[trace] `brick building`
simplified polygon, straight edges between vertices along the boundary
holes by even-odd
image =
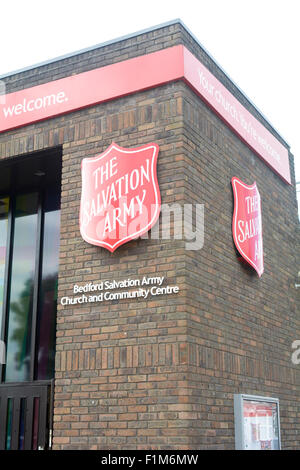
[[[1,286],[2,320],[1,338],[6,344],[6,364],[2,366],[0,392],[0,448],[105,449],[234,449],[235,443],[234,394],[279,398],[282,449],[296,449],[300,443],[299,365],[292,363],[292,342],[300,338],[295,285],[298,271],[295,249],[298,223],[293,158],[285,141],[259,111],[215,62],[179,20],[170,23],[3,77],[8,98],[17,96],[14,109],[4,101],[0,127]],[[124,244],[112,252],[86,242],[81,236],[78,223],[81,193],[81,161],[103,153],[113,142],[124,148],[134,148],[153,142],[159,145],[157,172],[162,204],[178,206],[204,204],[204,239],[200,249],[187,249],[185,239],[173,236],[174,217],[170,238],[164,237],[162,224],[160,238],[142,237]],[[224,111],[215,110],[207,98],[197,90],[192,73],[179,70],[182,51],[203,65],[221,85],[287,153],[290,174],[283,174],[255,150],[226,119],[226,102],[219,100]],[[231,177],[237,177],[250,186],[255,180],[261,196],[265,273],[260,278],[253,268],[240,262],[232,238],[233,195]],[[74,286],[162,276],[165,284],[178,286],[179,292],[168,295],[150,295],[146,298],[106,300],[92,303],[62,304],[61,299],[74,298]],[[34,92],[52,83],[73,83],[77,76],[94,71],[112,70],[129,63],[137,73],[127,77],[117,68],[119,80],[125,86],[110,84],[110,95],[101,95],[92,102],[86,96],[89,90],[79,89],[79,102],[61,110],[55,106],[69,106],[62,88],[57,88],[56,102],[44,101]],[[152,56],[158,76],[149,67],[152,82],[143,81],[142,65]],[[166,77],[161,70],[157,57],[165,63]],[[94,83],[93,88],[102,88],[102,81]]]

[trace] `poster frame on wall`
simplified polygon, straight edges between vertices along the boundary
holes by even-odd
[[[265,403],[276,404],[277,415],[278,433],[278,446],[281,451],[281,439],[280,422],[279,399],[277,398],[261,396],[244,394],[234,394],[234,410],[235,432],[235,450],[251,450],[246,445],[245,426],[243,409],[244,411],[244,403],[248,401],[249,402]]]

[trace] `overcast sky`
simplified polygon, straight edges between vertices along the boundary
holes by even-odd
[[[68,53],[147,28],[173,19],[180,18],[229,76],[250,99],[291,146],[291,150],[295,157],[297,181],[300,181],[300,139],[299,135],[300,75],[299,47],[300,43],[299,12],[299,0],[252,0],[247,2],[240,0],[113,0],[109,1],[99,0],[52,0],[48,2],[33,0],[10,0],[10,2],[1,2],[0,15],[0,75]]]

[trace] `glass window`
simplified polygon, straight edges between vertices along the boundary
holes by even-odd
[[[53,377],[55,354],[55,337],[56,315],[57,291],[58,265],[60,226],[59,194],[54,191],[48,191],[46,195],[45,203],[42,266],[37,325],[37,348],[36,379],[41,380],[51,379]]]
[[[239,450],[278,450],[281,448],[280,437],[279,399],[271,397],[264,397],[240,394],[234,394],[235,433],[236,449]]]
[[[7,248],[8,221],[9,203],[9,199],[10,198],[6,197],[0,199],[0,335],[1,333],[2,322],[3,314],[3,305],[4,287],[5,267]]]
[[[0,198],[0,330],[3,322],[2,332],[6,347],[6,363],[2,370],[0,381],[11,382],[26,382],[36,380],[49,380],[54,377],[58,266],[60,231],[60,191],[57,183],[41,189],[27,193],[19,193]]]
[[[34,282],[37,238],[37,225],[38,193],[33,193],[16,196],[15,218],[13,248],[8,313],[7,356],[5,375],[5,380],[8,381],[20,382],[30,380],[31,325],[32,315]]]
[[[247,401],[245,400],[243,404],[244,427],[245,439],[245,445],[247,449],[254,450],[279,450],[278,424],[277,417],[277,403],[265,402]]]

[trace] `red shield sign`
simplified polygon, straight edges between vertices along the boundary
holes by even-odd
[[[104,153],[91,158],[82,159],[82,189],[80,211],[80,229],[83,239],[89,243],[103,247],[113,252],[121,245],[146,233],[155,223],[159,217],[161,202],[156,169],[159,148],[157,144],[153,143],[137,148],[127,149],[112,143]]]
[[[232,228],[234,242],[237,249],[241,255],[257,272],[260,278],[264,270],[263,251],[261,204],[260,195],[255,182],[250,186],[242,182],[237,177],[231,179],[234,197],[234,208]]]

